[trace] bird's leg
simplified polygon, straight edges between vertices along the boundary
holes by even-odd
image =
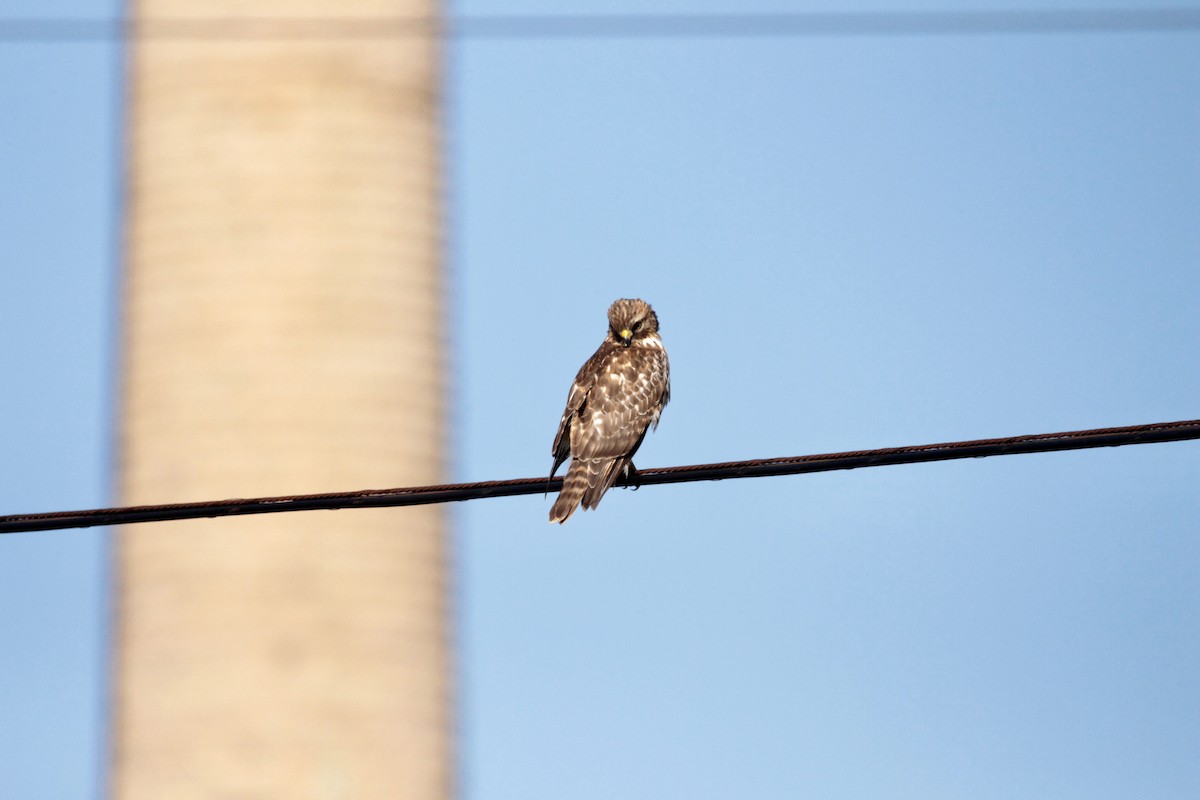
[[[635,491],[640,487],[639,472],[631,461],[626,464],[623,471],[627,487],[631,487]]]

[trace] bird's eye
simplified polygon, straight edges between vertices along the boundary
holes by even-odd
[[[643,321],[641,320],[636,321],[631,329],[635,332],[642,330],[643,325]]]

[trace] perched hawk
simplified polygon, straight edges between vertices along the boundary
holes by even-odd
[[[562,489],[548,516],[551,522],[564,523],[581,503],[584,509],[595,508],[618,476],[632,468],[632,459],[650,426],[656,426],[669,397],[669,366],[654,310],[641,299],[619,299],[609,308],[607,336],[594,355],[585,362],[573,382],[554,442],[551,477],[568,457],[572,458]]]

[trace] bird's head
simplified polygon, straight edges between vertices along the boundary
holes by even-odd
[[[627,347],[637,341],[657,334],[658,330],[657,316],[649,304],[639,299],[617,299],[608,310],[609,334],[614,341]]]

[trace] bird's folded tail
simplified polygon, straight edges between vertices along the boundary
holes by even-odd
[[[563,482],[563,487],[550,511],[549,518],[551,522],[564,523],[582,503],[583,508],[592,509],[596,507],[605,493],[619,477],[624,459],[613,459],[573,460]]]
[[[599,473],[597,479],[590,482],[582,497],[582,507],[586,510],[595,509],[604,495],[614,484],[623,471],[625,465],[629,463],[627,459],[619,458],[599,462]]]
[[[599,480],[601,466],[605,462],[573,459],[563,480],[563,486],[549,513],[550,522],[563,523],[573,514],[590,485]]]

